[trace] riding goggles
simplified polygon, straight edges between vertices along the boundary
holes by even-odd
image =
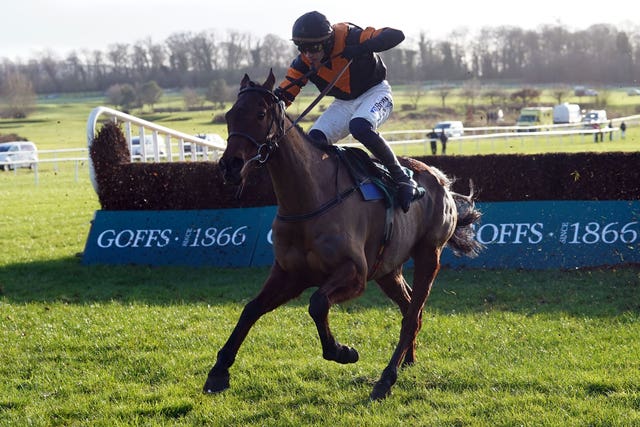
[[[298,50],[302,53],[311,53],[311,54],[320,52],[324,50],[324,44],[322,43],[304,43],[302,44],[298,44],[297,46]]]

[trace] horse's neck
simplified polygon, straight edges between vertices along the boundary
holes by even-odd
[[[325,193],[335,191],[332,177],[335,173],[335,163],[324,153],[312,145],[298,129],[294,128],[288,131],[284,138],[279,142],[279,146],[267,163],[281,214],[298,214],[313,210],[326,201]],[[332,187],[327,188],[330,182]]]

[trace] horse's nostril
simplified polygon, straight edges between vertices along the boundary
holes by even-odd
[[[243,168],[244,162],[241,158],[235,157],[231,160],[231,169],[235,170],[239,170]]]

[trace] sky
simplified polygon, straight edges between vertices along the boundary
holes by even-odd
[[[595,8],[586,1],[566,0],[540,0],[524,2],[501,0],[463,0],[451,1],[415,0],[411,1],[375,0],[325,0],[321,2],[278,0],[10,0],[2,3],[0,31],[0,58],[25,61],[51,52],[61,58],[73,51],[80,53],[84,50],[106,50],[110,44],[121,43],[132,44],[149,38],[156,43],[161,43],[170,35],[181,32],[215,31],[223,37],[230,31],[248,33],[260,38],[268,34],[274,34],[286,39],[290,38],[291,27],[296,18],[310,10],[317,10],[325,14],[331,22],[349,21],[364,27],[393,27],[403,30],[409,43],[418,39],[422,32],[428,39],[443,39],[454,30],[466,29],[472,32],[483,27],[514,26],[526,29],[536,29],[543,25],[561,25],[572,31],[583,30],[594,24],[611,24],[621,29],[638,29],[640,18],[629,9],[629,0],[609,0],[604,7]]]

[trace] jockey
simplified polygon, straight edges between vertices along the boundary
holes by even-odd
[[[348,65],[346,70],[328,93],[336,99],[331,104],[312,126],[308,136],[321,145],[332,144],[351,134],[382,162],[398,185],[398,195],[399,203],[404,212],[408,212],[411,201],[419,195],[416,182],[404,173],[390,146],[376,130],[389,118],[393,108],[391,88],[386,79],[386,67],[377,53],[393,48],[405,39],[402,31],[390,28],[375,29],[370,27],[363,29],[351,23],[340,23],[331,25],[323,14],[313,11],[303,15],[295,21],[292,31],[292,40],[300,52],[290,65],[286,76],[274,93],[289,106],[309,80],[321,91]]]

